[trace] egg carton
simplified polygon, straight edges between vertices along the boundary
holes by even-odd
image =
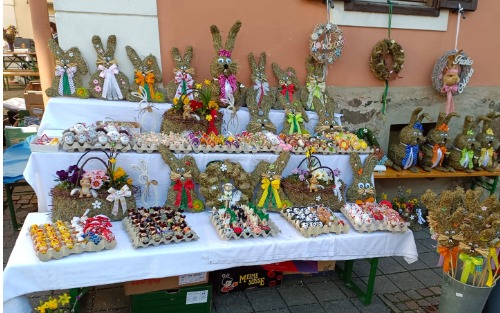
[[[329,233],[333,233],[337,234],[348,233],[349,229],[349,226],[341,220],[337,218],[333,221],[334,225],[328,226],[329,225],[324,225],[320,227],[310,227],[306,229],[300,226],[299,220],[294,220],[287,214],[282,211],[280,213],[282,217],[286,220],[298,230],[303,236],[307,238],[311,237],[316,237],[322,234]]]
[[[282,151],[281,147],[275,146],[271,147],[263,146],[256,147],[245,144],[241,144],[239,147],[224,145],[211,146],[203,145],[193,146],[193,151],[196,153],[242,153],[246,154],[259,153],[278,153]]]
[[[353,153],[366,154],[370,154],[374,153],[374,149],[370,147],[369,147],[362,149],[357,150],[350,147],[347,149],[341,149],[339,146],[336,153],[339,154],[348,154]]]
[[[159,150],[159,145],[155,143],[139,145],[138,146],[136,142],[132,147],[132,149],[138,153],[149,153],[158,152]],[[176,153],[188,153],[193,152],[193,148],[190,145],[186,144],[170,144],[169,147],[170,150]]]
[[[252,237],[255,238],[261,237],[265,238],[270,236],[274,237],[277,236],[280,231],[276,224],[270,219],[266,222],[270,228],[269,232],[262,231],[259,233],[253,232],[253,231],[249,233],[243,232],[239,235],[233,232],[225,233],[225,230],[221,223],[219,223],[220,219],[216,216],[211,215],[210,219],[216,230],[218,235],[222,240],[239,239],[247,239]]]
[[[178,238],[174,235],[171,239],[163,238],[163,236],[161,240],[157,241],[150,239],[148,243],[144,243],[140,241],[140,238],[138,233],[133,226],[128,217],[127,217],[122,220],[122,223],[126,231],[130,236],[133,248],[136,249],[140,247],[145,248],[152,246],[157,246],[161,244],[179,243],[183,241],[190,242],[199,239],[199,238],[195,232],[191,230],[192,232],[192,236],[188,237],[184,235],[183,238]]]
[[[330,147],[326,148],[315,148],[315,154],[324,154],[322,155],[336,154],[336,148],[334,147]],[[308,147],[296,147],[291,150],[292,153],[297,154],[306,154]]]
[[[65,142],[64,142],[63,146],[63,150],[71,152],[84,152],[88,150],[106,149],[109,150],[112,148],[117,151],[126,152],[132,149],[132,145],[131,144],[123,145],[121,143],[117,143],[113,145],[112,146],[109,142],[104,145],[103,145],[99,143],[93,144],[87,143],[81,144],[77,142],[72,143],[74,144],[69,144]]]
[[[35,250],[35,254],[40,260],[44,262],[48,261],[52,259],[60,259],[69,255],[74,254],[79,254],[85,252],[97,252],[101,251],[105,249],[113,249],[116,245],[116,240],[108,241],[102,237],[101,241],[97,245],[89,241],[77,242],[76,236],[74,233],[74,228],[71,227],[69,223],[65,223],[68,229],[72,235],[73,242],[76,242],[71,250],[64,244],[59,251],[52,248],[50,248],[44,253]],[[35,247],[36,238],[36,234],[31,236],[34,245]],[[44,225],[39,225],[39,228],[43,228]],[[58,231],[56,232],[60,235]]]
[[[385,217],[383,221],[374,220],[370,223],[361,223],[354,221],[347,212],[342,206],[341,211],[351,224],[353,228],[359,232],[366,232],[370,233],[374,231],[383,231],[400,232],[405,233],[408,229],[407,223],[401,220],[401,221],[395,225],[389,224]]]

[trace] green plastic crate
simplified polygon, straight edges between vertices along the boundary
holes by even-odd
[[[16,144],[20,143],[28,137],[36,134],[36,129],[32,127],[5,127],[4,129],[5,141],[6,146],[9,147]]]
[[[212,285],[206,283],[205,285],[191,286],[173,290],[166,290],[134,295],[131,296],[131,312],[134,313],[211,313]]]

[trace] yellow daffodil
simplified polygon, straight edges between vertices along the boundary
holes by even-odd
[[[120,178],[124,176],[126,174],[124,170],[120,167],[118,167],[118,169],[114,172],[113,176],[115,180]]]
[[[211,81],[207,79],[204,80],[205,85],[210,86],[211,85]]]
[[[217,104],[214,100],[210,100],[212,101],[209,101],[208,106],[209,109],[215,109],[217,110],[219,108]]]
[[[110,158],[109,161],[111,164],[115,164],[116,163],[116,159],[114,158]]]
[[[201,89],[202,88],[202,84],[200,83],[196,83],[195,85],[196,89]]]
[[[388,195],[386,193],[382,193],[381,198],[382,196],[382,199],[386,200]]]
[[[131,179],[130,177],[127,181],[127,184],[130,185],[133,183],[132,177]]]
[[[189,104],[190,100],[187,96],[182,96],[182,101],[184,105],[185,105]]]
[[[177,105],[179,101],[179,97],[178,99],[177,97],[173,99],[173,104],[176,105]]]
[[[60,295],[58,300],[61,305],[64,305],[69,303],[71,298],[67,293],[63,293],[65,294]]]
[[[39,311],[41,313],[46,313],[47,308],[48,309],[47,305],[46,301],[45,303],[42,304],[42,302],[35,310]]]
[[[58,303],[57,299],[50,299],[50,300],[46,302],[47,306],[48,309],[53,310],[57,309],[58,307]]]
[[[212,116],[210,115],[206,115],[206,119],[207,121],[211,121],[212,120]]]
[[[406,193],[411,194],[412,190],[411,192],[411,189],[408,188],[406,191]]]

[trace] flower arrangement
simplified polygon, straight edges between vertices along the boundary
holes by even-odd
[[[40,299],[40,304],[35,310],[41,313],[56,313],[71,312],[70,308],[66,305],[70,304],[70,301],[71,297],[66,293],[65,293],[56,298],[49,297],[49,300],[48,300],[44,302]]]
[[[18,33],[16,26],[12,25],[10,25],[6,28],[3,28],[3,39],[8,42],[11,43],[13,43]]]
[[[500,272],[491,270],[494,268],[498,269],[497,254],[500,247],[500,201],[493,195],[481,202],[482,190],[467,190],[457,187],[455,191],[446,190],[439,196],[429,189],[421,198],[421,202],[429,209],[429,223],[433,234],[432,238],[438,242],[437,250],[441,256],[440,263],[443,267],[444,273],[454,279],[459,280],[464,284],[479,287],[492,287],[500,277]],[[458,266],[459,261],[463,264],[461,271]]]
[[[81,174],[79,175],[84,175],[86,171],[81,170],[77,165],[70,165],[67,170],[60,170],[56,172],[57,178],[54,180],[59,182],[60,183],[56,186],[59,188],[66,189],[70,189],[72,185],[73,186],[77,185],[78,177],[79,173]]]
[[[391,201],[390,203],[393,209],[399,213],[401,217],[403,217],[407,223],[408,226],[414,231],[419,231],[422,225],[426,222],[422,214],[422,210],[419,206],[419,202],[418,198],[413,195],[411,189],[405,189],[401,186],[398,186],[398,191],[395,197]],[[382,199],[387,201],[387,194],[382,194]]]
[[[219,108],[217,102],[213,99],[214,91],[214,86],[210,80],[206,79],[205,78],[204,83],[196,83],[194,89],[188,89],[185,94],[183,94],[178,98],[173,98],[173,108],[180,111],[185,111],[187,110],[194,113],[200,117],[205,117],[206,120],[210,121],[212,118],[211,114],[210,114],[212,110],[218,110]]]

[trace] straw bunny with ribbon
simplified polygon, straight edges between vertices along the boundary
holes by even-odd
[[[141,99],[138,104],[139,110],[138,117],[140,122],[141,128],[146,131],[154,131],[157,126],[157,122],[159,119],[158,112],[158,108],[152,103],[148,102],[148,97],[146,91],[143,86],[138,86],[140,91],[141,92],[131,92],[131,95],[137,98]],[[148,114],[150,115],[150,119],[149,123],[145,123],[145,119]]]
[[[141,193],[141,201],[143,206],[147,208],[152,207],[158,207],[158,196],[157,189],[158,181],[150,179],[149,174],[149,170],[147,164],[144,159],[140,159],[140,164],[132,164],[131,167],[140,173],[138,180],[137,180],[139,184],[143,186],[143,189]],[[152,191],[154,195],[154,201],[151,205],[149,202],[150,195],[150,191]]]

